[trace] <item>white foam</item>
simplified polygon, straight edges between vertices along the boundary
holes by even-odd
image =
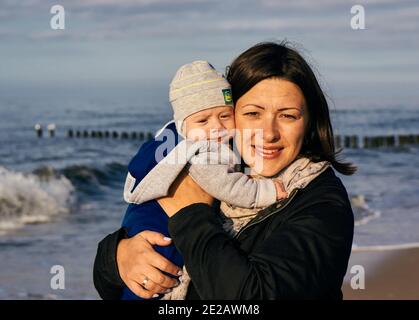
[[[55,216],[69,212],[69,208],[74,199],[73,196],[74,188],[70,181],[64,176],[53,176],[41,178],[34,174],[26,174],[9,170],[0,166],[0,232],[12,230],[19,228],[26,224],[35,223],[44,223],[50,221]]]
[[[368,213],[368,214],[359,219],[358,218],[355,222],[355,226],[358,226],[366,224],[370,221],[378,218],[382,215],[380,211],[371,209],[366,202],[364,195],[358,195],[356,196],[351,197],[351,205],[358,208],[363,211]]]
[[[352,251],[356,252],[371,251],[382,251],[395,250],[406,249],[419,248],[419,243],[405,243],[401,244],[383,245],[365,246],[361,246],[353,245],[352,247]]]
[[[381,216],[381,212],[377,210],[373,211],[372,209],[371,211],[371,215],[364,217],[356,221],[355,222],[355,226],[365,225],[366,224],[372,220],[379,218]]]

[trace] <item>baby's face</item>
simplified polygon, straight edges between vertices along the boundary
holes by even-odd
[[[234,114],[233,106],[220,106],[198,112],[187,117],[184,121],[182,129],[187,139],[194,140],[210,140],[227,141],[233,136],[235,127]]]

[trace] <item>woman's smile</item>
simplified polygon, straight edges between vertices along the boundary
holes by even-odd
[[[278,158],[281,154],[281,151],[284,149],[281,147],[263,147],[252,145],[252,147],[257,155],[265,159],[274,159]]]

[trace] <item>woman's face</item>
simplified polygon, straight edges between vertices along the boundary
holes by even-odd
[[[300,152],[308,119],[308,114],[304,97],[302,92],[298,86],[286,80],[275,78],[270,78],[259,82],[247,92],[235,104],[235,116],[237,133],[236,138],[237,146],[243,159],[253,172],[266,177],[274,176],[293,161]]]

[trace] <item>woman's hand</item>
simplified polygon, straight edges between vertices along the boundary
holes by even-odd
[[[162,271],[178,276],[181,275],[181,269],[155,251],[152,245],[166,246],[171,244],[171,238],[165,238],[162,234],[151,231],[144,231],[131,238],[121,240],[118,245],[117,249],[116,258],[120,276],[129,289],[138,296],[147,299],[157,296],[158,293],[167,293],[173,287],[178,284],[178,280],[175,279],[162,273]],[[149,279],[144,286],[140,284],[146,279]]]
[[[173,216],[175,214],[180,210],[192,204],[199,203],[205,203],[211,205],[215,199],[207,193],[189,176],[186,171],[183,171],[174,182],[170,188],[169,192],[169,196],[157,199],[158,202],[169,217]]]

